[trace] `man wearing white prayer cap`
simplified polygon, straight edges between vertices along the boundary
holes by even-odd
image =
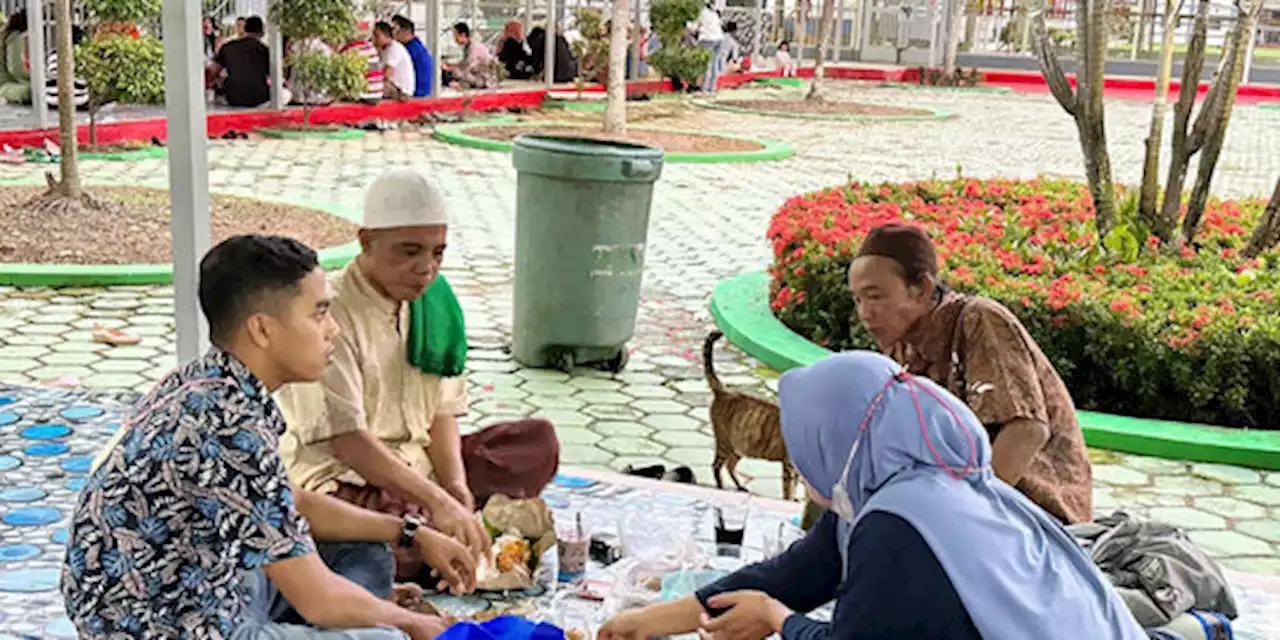
[[[559,448],[553,425],[542,419],[532,419],[495,425],[462,438],[456,419],[467,412],[465,379],[427,373],[410,363],[408,340],[411,322],[422,322],[410,313],[410,303],[423,297],[438,275],[446,248],[450,215],[441,194],[416,170],[399,168],[388,170],[373,182],[366,195],[359,238],[361,254],[336,277],[331,311],[341,330],[331,363],[322,382],[286,388],[277,396],[288,426],[280,447],[292,481],[302,488],[333,495],[365,507],[402,515],[408,538],[417,525],[437,528],[472,548],[477,555],[487,552],[492,541],[473,511],[491,496],[501,494],[516,498],[535,497],[552,478],[558,466]],[[398,579],[421,579],[422,559],[408,547],[396,550]]]

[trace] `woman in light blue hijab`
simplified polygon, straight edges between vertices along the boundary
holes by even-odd
[[[927,379],[910,376],[888,357],[870,352],[847,352],[784,375],[779,391],[784,436],[791,458],[808,485],[811,498],[829,510],[806,536],[777,558],[745,568],[709,586],[688,599],[624,613],[601,629],[601,640],[644,638],[702,629],[718,640],[756,640],[776,631],[786,640],[902,638],[1013,640],[1076,639],[1138,640],[1148,637],[1086,554],[1054,518],[995,477],[990,468],[991,450],[986,431],[964,403]],[[818,623],[801,614],[835,599],[832,623]]]

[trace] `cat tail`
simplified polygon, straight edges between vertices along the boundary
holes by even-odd
[[[718,330],[712,330],[708,335],[704,342],[703,350],[704,368],[705,376],[711,390],[714,395],[720,395],[726,391],[725,387],[718,377],[714,369],[713,359],[714,355],[714,345],[724,334]]]

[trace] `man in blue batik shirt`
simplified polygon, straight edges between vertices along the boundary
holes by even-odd
[[[286,424],[271,393],[285,383],[320,379],[327,365],[338,328],[329,314],[330,295],[314,250],[284,237],[236,236],[214,247],[201,262],[199,299],[214,345],[205,355],[171,372],[141,401],[95,463],[73,517],[61,585],[68,613],[82,639],[141,638],[320,640],[428,640],[444,629],[442,620],[401,609],[387,600],[392,588],[393,560],[388,541],[418,548],[454,591],[469,591],[474,585],[475,561],[463,546],[413,520],[371,512],[329,497],[291,489],[277,446]]]
[[[415,25],[411,20],[402,15],[395,15],[391,21],[395,28],[394,35],[395,39],[404,45],[409,54],[412,61],[415,73],[415,80],[414,97],[429,97],[431,93],[434,74],[434,64],[430,53],[425,45],[415,34]]]

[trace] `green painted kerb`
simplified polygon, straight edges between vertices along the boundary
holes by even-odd
[[[1012,89],[1009,87],[991,86],[948,86],[926,85],[915,83],[891,82],[882,82],[879,86],[887,88],[891,88],[919,90],[982,93],[1003,95],[1011,93]]]
[[[754,138],[702,131],[678,130],[652,127],[632,126],[630,130],[643,130],[682,134],[706,136],[749,141],[763,146],[759,149],[745,151],[706,153],[669,153],[664,156],[665,163],[740,163],[778,160],[788,158],[794,151],[782,141]],[[437,140],[466,147],[495,151],[512,151],[513,142],[487,139],[465,133],[467,129],[488,126],[520,126],[534,131],[540,128],[570,128],[590,130],[578,123],[539,122],[535,123],[525,123],[500,118],[491,120],[452,125],[437,126],[433,135]]]
[[[560,109],[570,111],[595,112],[603,112],[606,106],[605,102],[600,100],[567,100],[545,99],[540,106],[549,109]]]
[[[863,115],[841,114],[817,114],[743,108],[734,106],[713,100],[694,100],[691,104],[704,108],[735,113],[794,119],[830,121],[878,121],[882,122],[907,121],[928,121],[945,119],[953,116],[949,111],[924,107],[909,107],[929,113],[914,115]]]
[[[1261,103],[1257,106],[1264,110],[1269,110],[1280,111],[1280,102],[1269,102],[1265,103]]]
[[[805,86],[806,81],[797,77],[788,77],[772,76],[770,77],[757,77],[752,79],[752,82],[763,84],[794,88],[799,88]]]
[[[77,158],[81,160],[116,161],[133,161],[165,157],[169,154],[167,147],[159,146],[150,146],[142,148],[124,151],[108,152],[88,152],[82,151],[77,153]],[[54,156],[45,153],[43,158],[31,160],[32,162],[47,163],[56,163],[60,161]]]
[[[345,127],[337,130],[313,130],[291,129],[260,128],[256,131],[265,137],[281,139],[326,139],[341,140],[362,138],[366,136],[366,130]]]
[[[1080,410],[1078,416],[1088,444],[1093,447],[1170,459],[1229,464],[1271,470],[1280,470],[1280,431],[1252,430],[1134,418]],[[714,290],[711,301],[711,310],[717,325],[734,345],[766,365],[779,371],[808,365],[832,353],[793,332],[774,316],[769,307],[769,276],[762,272],[752,272],[723,281]]]
[[[88,286],[168,284],[172,282],[172,264],[155,263],[116,265],[77,265],[0,262],[0,285],[21,286]],[[353,242],[319,251],[319,260],[324,269],[335,269],[347,265],[360,251],[358,242]],[[358,212],[350,208],[328,203],[313,203],[261,197],[249,199],[313,209],[353,221],[359,222]],[[0,186],[34,186],[44,181],[0,181]],[[239,194],[211,194],[245,198]],[[124,185],[85,185],[90,188],[94,186],[128,186]]]

